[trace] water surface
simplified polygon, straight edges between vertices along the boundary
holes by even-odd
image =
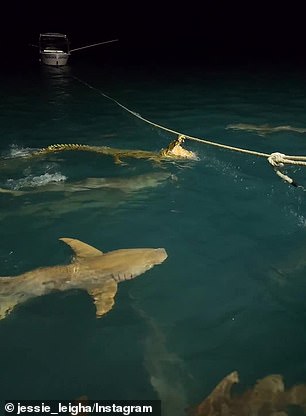
[[[129,160],[123,165],[114,165],[112,158],[83,152],[67,152],[34,159],[20,157],[35,149],[56,143],[80,143],[157,151],[168,144],[173,135],[144,123],[74,78],[78,77],[150,120],[183,133],[266,153],[277,151],[294,155],[305,154],[306,135],[293,132],[279,132],[264,136],[254,133],[225,129],[229,124],[242,123],[305,126],[306,84],[302,71],[261,69],[251,71],[196,68],[118,67],[79,64],[63,70],[31,66],[21,74],[16,68],[0,80],[0,105],[1,145],[0,187],[14,190],[40,188],[45,190],[18,196],[0,192],[1,275],[15,275],[37,267],[70,262],[72,252],[57,240],[61,237],[77,238],[105,251],[121,248],[146,247],[164,247],[168,253],[168,260],[135,280],[120,284],[113,310],[97,321],[90,297],[81,291],[58,293],[35,299],[17,308],[0,325],[1,399],[69,399],[85,395],[94,399],[163,399],[166,416],[184,414],[183,407],[201,401],[222,377],[234,370],[238,371],[244,388],[270,373],[281,373],[289,386],[306,381],[306,312],[305,299],[306,203],[304,190],[283,184],[264,159],[222,150],[189,141],[185,146],[198,153],[199,161],[159,165],[147,161]],[[84,192],[48,192],[44,186],[49,183],[70,183],[91,177],[124,178],[165,171],[173,176],[155,186],[129,192],[112,189],[91,190]],[[302,167],[287,170],[299,182],[306,185],[305,171]]]

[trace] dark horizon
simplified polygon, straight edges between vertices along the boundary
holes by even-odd
[[[305,62],[305,36],[302,22],[303,14],[296,9],[280,4],[274,9],[251,2],[244,6],[237,4],[217,4],[208,1],[195,7],[190,3],[171,7],[157,3],[145,4],[138,6],[131,4],[118,5],[114,3],[100,6],[92,2],[73,4],[67,1],[64,5],[57,1],[46,4],[35,1],[23,2],[15,0],[4,7],[2,34],[5,53],[13,59],[17,48],[19,54],[28,55],[28,44],[37,43],[39,33],[50,32],[60,32],[68,35],[72,48],[106,40],[118,38],[119,43],[89,50],[81,53],[96,56],[107,54],[119,57],[160,62],[167,61],[179,65],[185,65],[186,61],[203,63],[212,62],[230,63],[257,62],[277,63],[282,62]]]

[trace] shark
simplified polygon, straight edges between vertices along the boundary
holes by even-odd
[[[0,188],[0,193],[6,193],[15,196],[22,196],[30,193],[47,192],[65,192],[70,193],[95,190],[96,189],[112,189],[121,191],[126,193],[140,191],[149,188],[155,188],[168,179],[177,179],[176,176],[168,172],[152,172],[150,173],[136,175],[126,178],[97,178],[93,177],[78,181],[72,182],[61,181],[53,182],[38,186],[29,186],[25,185],[23,189],[18,189]]]
[[[280,286],[285,286],[294,280],[301,278],[302,280],[305,273],[306,268],[305,247],[305,242],[300,240],[299,244],[295,244],[289,247],[287,246],[286,255],[278,256],[282,259],[276,261],[270,262],[268,266],[264,272],[266,276],[270,279],[276,284]]]
[[[75,182],[66,181],[50,182],[41,186],[32,186],[22,187],[18,189],[8,188],[0,188],[0,222],[5,221],[9,221],[13,218],[21,217],[23,218],[37,216],[48,218],[48,219],[57,218],[77,212],[81,214],[84,210],[99,213],[109,210],[113,211],[122,207],[126,204],[142,201],[150,196],[152,191],[157,187],[165,185],[169,182],[174,183],[178,180],[177,176],[169,172],[164,171],[160,172],[158,171],[149,173],[131,176],[127,178],[118,177],[116,178],[88,178]],[[31,197],[35,198],[35,204],[28,202]]]
[[[147,324],[147,329],[148,333],[144,343],[144,366],[148,374],[151,386],[157,394],[162,404],[162,411],[165,416],[176,416],[180,414],[182,409],[186,408],[188,403],[186,391],[186,385],[191,384],[191,376],[186,370],[183,360],[173,351],[169,350],[167,346],[166,337],[157,321],[153,318],[149,316],[141,309],[135,308]]]
[[[230,124],[225,128],[228,129],[236,130],[236,131],[240,130],[257,133],[258,134],[262,136],[264,136],[267,134],[275,133],[280,132],[289,132],[302,133],[300,134],[306,133],[306,128],[292,127],[294,126],[286,125],[276,126],[272,127],[267,124],[259,125],[240,123],[236,123],[238,124]]]
[[[25,302],[32,298],[45,295],[53,291],[65,291],[73,289],[86,290],[93,300],[96,308],[96,317],[99,318],[112,309],[119,282],[133,279],[165,261],[168,255],[164,248],[144,248],[120,249],[104,253],[100,250],[88,244],[77,239],[63,237],[59,239],[70,247],[74,253],[73,261],[69,264],[38,268],[16,276],[10,276],[0,277],[0,319],[6,318],[16,306]]]
[[[231,415],[240,416],[259,416],[263,415],[270,416],[290,416],[287,412],[291,406],[300,407],[298,408],[304,412],[296,414],[305,414],[306,410],[306,384],[299,384],[295,385],[289,389],[286,390],[283,378],[280,374],[272,374],[258,380],[253,387],[240,394],[232,394],[232,389],[233,385],[239,382],[239,376],[236,370],[225,377],[203,401],[197,407],[188,409],[189,416],[227,416]]]

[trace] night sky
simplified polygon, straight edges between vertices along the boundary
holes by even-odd
[[[306,50],[305,19],[302,6],[296,7],[289,3],[280,2],[273,6],[267,0],[264,5],[254,1],[246,1],[242,4],[232,1],[203,1],[191,2],[187,0],[179,2],[144,1],[135,3],[128,1],[83,1],[79,2],[51,0],[38,2],[37,0],[12,0],[2,7],[2,38],[7,55],[17,47],[21,54],[26,52],[28,43],[36,43],[39,33],[48,31],[66,33],[69,37],[72,48],[114,38],[120,38],[120,44],[111,45],[113,53],[128,57],[142,59],[150,59],[158,62],[166,59],[175,63],[188,60],[202,62],[212,61],[229,62],[266,61],[270,63],[284,61],[305,61]],[[90,52],[97,55],[102,53],[100,48]]]

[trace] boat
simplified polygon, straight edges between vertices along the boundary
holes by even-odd
[[[66,65],[70,54],[69,47],[69,43],[67,35],[59,33],[44,33],[39,35],[39,50],[40,62],[46,65],[57,66],[62,66]]]
[[[53,33],[49,32],[47,33],[41,33],[39,37],[39,45],[29,45],[39,48],[39,59],[41,63],[46,65],[53,66],[63,66],[67,64],[69,56],[73,52],[93,47],[100,45],[115,42],[119,40],[117,39],[106,41],[92,44],[73,49],[70,49],[70,43],[66,34],[58,33]]]

